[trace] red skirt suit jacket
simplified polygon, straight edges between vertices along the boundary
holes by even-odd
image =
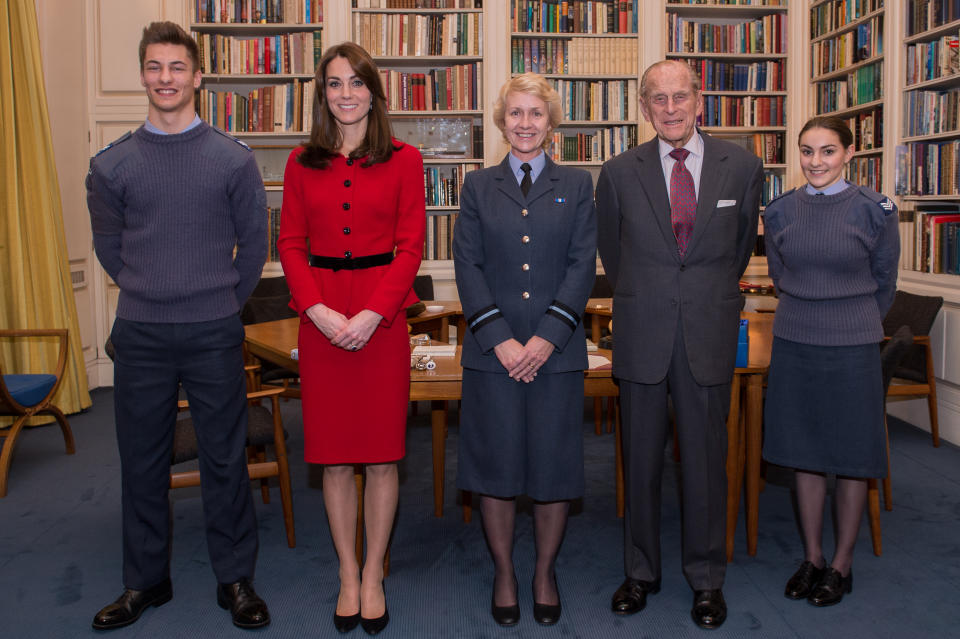
[[[278,249],[282,266],[292,294],[292,305],[300,315],[299,353],[305,438],[304,449],[306,462],[327,464],[374,463],[398,460],[404,456],[405,423],[409,391],[409,347],[404,309],[417,300],[411,287],[420,265],[425,225],[425,208],[422,158],[416,148],[397,142],[398,148],[387,162],[363,168],[363,161],[336,156],[325,170],[304,167],[296,160],[303,148],[293,150],[286,165]],[[304,314],[307,309],[320,302],[350,318],[365,308],[379,313],[383,319],[366,346],[354,353],[334,346]],[[356,270],[337,270],[309,266],[308,253],[328,257],[361,257],[395,251],[391,264]]]

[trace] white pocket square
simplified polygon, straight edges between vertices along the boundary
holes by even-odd
[[[735,200],[718,200],[716,207],[718,208],[734,206],[738,202]]]

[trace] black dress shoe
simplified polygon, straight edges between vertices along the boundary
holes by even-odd
[[[230,584],[219,584],[217,590],[217,601],[220,607],[231,612],[233,624],[239,627],[248,629],[262,627],[270,624],[270,615],[266,604],[256,593],[247,578],[243,578],[238,581]]]
[[[623,615],[629,615],[641,611],[645,607],[647,595],[659,592],[660,588],[660,579],[652,582],[634,579],[627,577],[613,596],[611,604],[612,613]]]
[[[557,592],[558,604],[542,604],[536,602],[536,596],[534,593],[534,600],[533,615],[536,622],[542,625],[553,625],[557,623],[561,615],[562,610],[562,606],[559,600],[559,590],[554,576],[554,587]]]
[[[691,616],[694,622],[703,629],[715,629],[722,625],[726,617],[727,609],[721,589],[712,590],[701,590],[695,591]]]
[[[334,624],[337,630],[341,633],[346,633],[351,631],[360,623],[361,617],[360,612],[354,613],[356,614],[343,616],[335,613],[334,616]]]
[[[123,627],[135,622],[146,608],[150,606],[161,606],[172,598],[172,583],[168,578],[158,584],[145,590],[126,589],[114,602],[101,609],[96,615],[92,623],[92,628],[100,630],[106,630]]]
[[[822,607],[837,604],[842,600],[844,594],[852,592],[852,571],[845,577],[832,567],[827,567],[821,578],[807,598],[809,603],[813,605]]]
[[[371,619],[361,617],[360,624],[365,632],[370,635],[375,635],[385,629],[389,622],[389,617],[388,610],[385,609],[384,613],[379,617]]]
[[[798,569],[787,582],[784,595],[788,598],[793,599],[806,599],[823,576],[824,568],[817,568],[811,561],[804,561]]]

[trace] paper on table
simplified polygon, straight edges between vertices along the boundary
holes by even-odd
[[[412,350],[413,355],[430,355],[434,357],[453,356],[456,354],[456,345],[452,344],[448,345],[439,344],[441,345],[418,345]]]
[[[588,354],[588,369],[593,369],[605,365],[612,363],[609,359],[602,355]]]

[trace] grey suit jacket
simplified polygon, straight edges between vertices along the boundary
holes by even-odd
[[[491,372],[506,372],[492,350],[496,345],[512,337],[525,344],[534,334],[554,344],[556,349],[541,369],[544,373],[583,370],[587,365],[584,331],[581,319],[596,274],[596,228],[592,181],[587,171],[559,166],[547,158],[546,165],[525,198],[506,158],[499,165],[467,173],[460,195],[460,213],[454,226],[453,251],[458,291],[468,328],[464,337],[461,362],[464,367]]]
[[[729,382],[734,370],[740,302],[739,280],[749,261],[756,237],[763,172],[761,160],[734,144],[703,134],[704,152],[695,225],[684,259],[680,258],[670,218],[669,200],[656,138],[607,161],[602,167],[596,192],[599,252],[609,281],[614,290],[614,330],[616,349],[613,372],[616,377],[639,383],[659,383],[667,374],[678,326],[682,326],[690,368],[696,382],[705,386]]]

